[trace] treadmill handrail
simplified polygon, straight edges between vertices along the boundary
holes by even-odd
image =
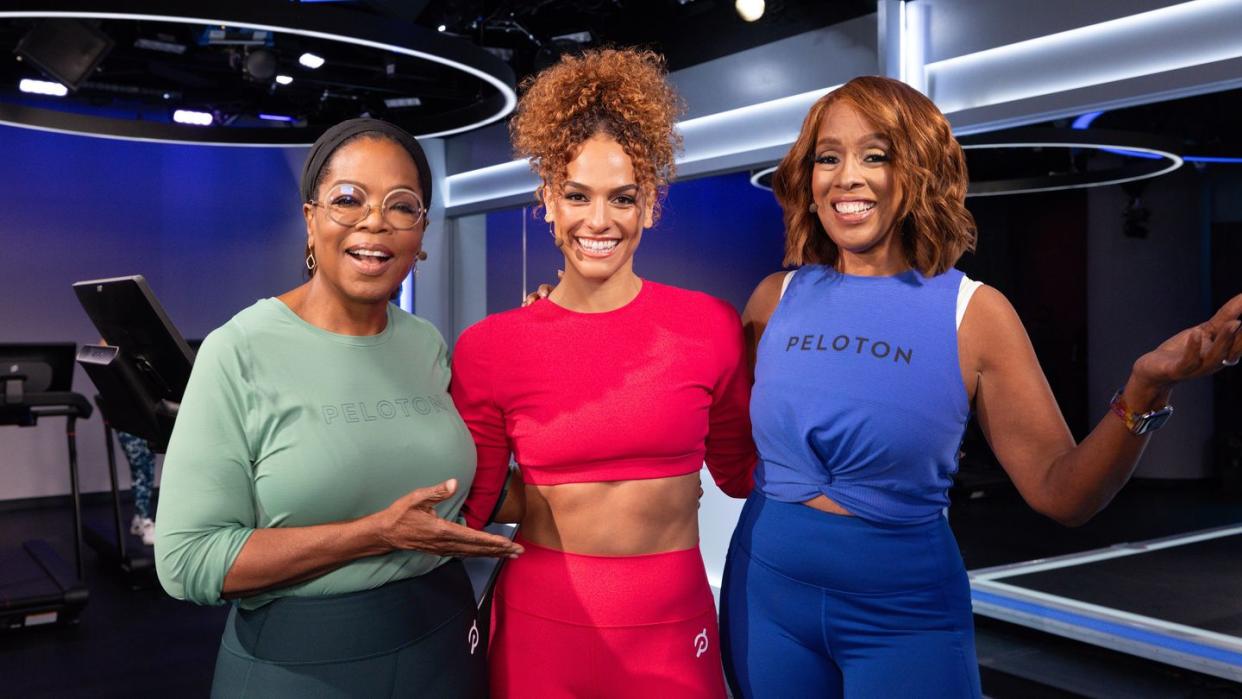
[[[13,403],[5,401],[0,403],[0,425],[22,424],[14,415],[33,415],[37,417],[62,416],[86,419],[92,415],[93,408],[88,400],[77,392],[46,392],[44,393],[26,393],[21,402]]]

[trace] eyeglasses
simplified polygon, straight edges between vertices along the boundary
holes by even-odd
[[[373,207],[367,201],[369,196],[361,186],[350,184],[338,184],[330,189],[323,201],[310,200],[311,206],[321,206],[325,208],[330,219],[340,225],[350,227],[355,226],[370,216]],[[381,217],[395,230],[407,230],[416,228],[425,216],[426,210],[418,194],[409,189],[399,188],[391,191],[384,198],[380,207]]]

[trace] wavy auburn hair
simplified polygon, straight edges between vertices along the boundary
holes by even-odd
[[[558,190],[567,176],[567,169],[581,144],[601,132],[613,137],[631,159],[643,202],[652,205],[652,220],[658,220],[661,200],[675,171],[675,154],[681,147],[681,138],[674,126],[684,109],[682,100],[668,82],[664,59],[653,51],[630,49],[598,49],[562,57],[559,62],[523,82],[524,91],[509,127],[515,154],[531,159],[531,166],[543,181],[536,194],[541,204],[544,187]]]
[[[903,196],[895,220],[908,264],[926,276],[936,276],[953,267],[964,252],[975,248],[976,230],[974,220],[964,203],[968,180],[964,155],[943,115],[930,99],[900,81],[876,76],[859,76],[815,102],[804,120],[800,134],[776,170],[772,180],[773,191],[784,212],[786,235],[784,265],[822,264],[838,266],[839,251],[826,232],[817,214],[809,211],[816,139],[825,114],[835,104],[849,104],[892,145],[889,153],[893,174]]]

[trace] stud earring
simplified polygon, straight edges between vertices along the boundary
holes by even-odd
[[[808,212],[811,213],[816,213],[818,210],[818,205],[815,203],[811,203],[808,208]]]
[[[417,261],[426,261],[428,258],[428,253],[424,250],[420,250],[416,256]]]

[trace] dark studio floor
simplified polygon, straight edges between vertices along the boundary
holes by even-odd
[[[79,697],[206,696],[226,608],[201,608],[169,599],[156,586],[133,591],[121,576],[103,567],[89,547],[84,548],[90,599],[76,628],[35,628],[0,634],[0,697]],[[997,486],[972,499],[967,491],[959,492],[950,516],[968,568],[979,568],[1080,551],[1242,522],[1242,495],[1225,493],[1212,482],[1169,484],[1138,481],[1127,487],[1107,510],[1083,528],[1066,529],[1033,513],[1007,486]],[[994,697],[1197,697],[1242,696],[1242,686],[1000,622],[976,617],[978,648],[985,693]],[[71,560],[70,521],[67,509],[56,507],[16,509],[12,503],[0,510],[0,550],[8,551],[27,538],[46,538],[67,560]],[[107,516],[107,502],[93,495],[87,507],[89,515]]]

